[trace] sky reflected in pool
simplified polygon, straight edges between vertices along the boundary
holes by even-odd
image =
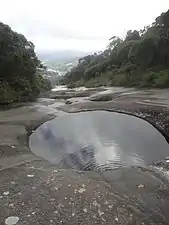
[[[36,155],[40,156],[61,168],[70,168],[84,170],[101,170],[118,168],[122,166],[126,167],[131,166],[143,166],[151,164],[154,161],[160,160],[169,155],[169,148],[168,144],[162,135],[151,125],[145,121],[132,116],[116,113],[104,111],[93,111],[91,112],[84,112],[71,114],[56,118],[42,125],[31,135],[29,144],[31,149]]]

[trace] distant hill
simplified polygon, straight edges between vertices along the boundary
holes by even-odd
[[[77,65],[78,63],[78,59],[85,56],[88,53],[81,51],[76,51],[65,50],[61,51],[53,51],[41,52],[37,53],[38,56],[41,61],[43,61],[44,65],[46,65],[48,69],[56,70],[58,76],[59,75],[63,75],[67,72],[71,70],[71,68]]]
[[[45,61],[57,61],[55,60],[61,61],[65,61],[77,58],[80,58],[86,55],[88,53],[81,51],[65,50],[61,50],[63,51],[48,51],[38,52],[37,54],[40,60]]]

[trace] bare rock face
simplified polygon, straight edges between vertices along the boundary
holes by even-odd
[[[167,196],[168,185],[162,180],[158,174],[148,169],[136,168],[120,169],[112,171],[107,171],[99,173],[95,172],[82,172],[70,170],[60,170],[40,160],[11,168],[0,173],[0,199],[1,203],[0,208],[0,224],[7,224],[11,221],[18,222],[15,224],[36,224],[38,220],[38,224],[74,224],[78,221],[79,224],[136,224],[168,224],[169,215],[168,214],[169,200]],[[8,218],[18,218],[14,220]]]
[[[97,95],[99,96],[92,97],[91,96],[90,101],[111,101],[113,97],[110,95]]]
[[[60,224],[71,225],[80,224],[90,225],[94,224],[131,225],[169,225],[169,184],[167,175],[168,173],[167,158],[165,163],[158,163],[154,166],[147,168],[136,167],[124,168],[108,171],[83,171],[67,169],[60,169],[39,157],[34,155],[29,149],[27,135],[32,133],[42,123],[58,115],[56,110],[49,105],[36,105],[23,107],[0,112],[0,224],[5,225],[38,225]],[[149,106],[136,103],[130,96],[130,100],[124,99],[115,103],[111,102],[107,102],[100,105],[93,102],[77,105],[73,105],[75,111],[102,108],[109,110],[120,110],[134,114],[138,114],[148,120],[164,132],[167,140],[168,128],[168,108],[154,106],[150,108]],[[163,166],[166,173],[160,171]],[[66,106],[69,112],[69,105]]]

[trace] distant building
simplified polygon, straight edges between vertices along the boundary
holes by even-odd
[[[74,64],[70,62],[71,63],[67,63],[66,66],[72,66]]]
[[[47,72],[57,73],[57,71],[56,70],[47,68]]]

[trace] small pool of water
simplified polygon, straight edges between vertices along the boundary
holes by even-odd
[[[155,161],[161,160],[165,157],[169,156],[169,145],[161,134],[151,125],[145,121],[132,116],[116,113],[104,111],[95,111],[91,112],[84,112],[71,114],[64,116],[55,118],[55,119],[45,123],[41,126],[31,135],[29,143],[31,149],[36,155],[40,156],[61,168],[70,168],[82,170],[101,170],[118,168],[122,166],[126,167],[131,166],[143,166],[148,165]]]

